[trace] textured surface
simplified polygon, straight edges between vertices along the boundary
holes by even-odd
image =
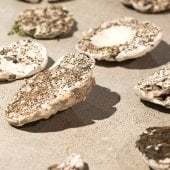
[[[12,97],[22,85],[23,81],[18,81],[6,84],[0,84],[0,109],[1,113],[0,118],[0,169],[11,170],[17,169],[18,170],[45,170],[51,165],[57,162],[61,162],[72,153],[78,153],[82,155],[82,159],[87,162],[91,170],[150,170],[135,148],[135,142],[140,134],[149,126],[166,126],[170,124],[170,117],[169,110],[165,110],[160,107],[146,103],[142,103],[135,94],[133,88],[142,78],[147,77],[159,69],[158,67],[170,61],[170,34],[169,29],[170,17],[170,13],[154,15],[145,15],[124,7],[119,0],[73,0],[58,4],[64,4],[73,15],[78,23],[78,30],[74,33],[73,37],[66,37],[65,39],[45,41],[37,41],[44,44],[48,50],[48,55],[56,61],[58,57],[74,51],[75,45],[78,41],[82,32],[107,20],[122,16],[131,16],[145,21],[146,19],[160,26],[164,32],[164,36],[163,40],[157,48],[152,52],[143,57],[136,60],[120,63],[99,63],[95,70],[96,81],[97,85],[93,90],[86,102],[79,104],[73,108],[55,116],[48,120],[39,122],[19,129],[9,126],[4,117],[4,111]],[[8,44],[19,39],[23,39],[22,37],[14,36],[7,36],[14,19],[20,11],[33,5],[12,0],[4,1],[0,0],[0,4],[0,36],[1,38],[0,45]],[[44,2],[35,6],[46,4],[45,0]]]
[[[42,0],[19,0],[22,1],[32,3],[38,3]]]
[[[132,6],[135,9],[141,12],[153,12],[153,13],[165,11],[170,9],[170,0],[121,0],[124,4],[128,6]]]
[[[166,126],[168,127],[152,127],[148,128],[141,134],[139,139],[136,144],[137,144],[137,147],[142,154],[145,154],[148,159],[153,159],[157,161],[158,162],[167,158],[169,158],[170,160],[170,146],[169,148],[170,142],[170,127]]]
[[[37,73],[41,71],[45,68],[48,63],[48,58],[46,49],[42,44],[33,42],[33,41],[28,40],[22,41],[22,40],[13,43],[7,46],[0,47],[0,81],[4,81],[9,80],[9,81],[23,78],[28,77]]]
[[[46,119],[60,111],[66,110],[66,109],[70,108],[80,102],[84,101],[91,91],[93,86],[95,85],[95,81],[93,77],[93,72],[95,64],[95,60],[83,54],[73,55],[67,55],[61,58],[59,62],[55,63],[50,70],[46,70],[39,73],[34,76],[26,81],[26,82],[19,91],[13,98],[12,102],[8,106],[6,111],[6,115],[7,121],[11,124],[15,126],[21,126],[28,123],[38,120],[42,119]]]
[[[170,108],[170,63],[165,65],[157,72],[156,72],[152,75],[148,77],[147,78],[140,81],[136,87],[135,85],[135,91],[136,93],[141,99],[152,102],[153,103],[158,104],[167,108]]]
[[[19,13],[15,20],[13,27],[12,33],[16,33],[19,35],[24,36],[28,36],[33,37],[37,39],[52,39],[70,33],[75,22],[74,20],[67,10],[59,6],[60,7],[52,6],[48,7],[40,8],[42,7],[33,8],[29,8]]]
[[[81,156],[79,155],[73,154],[71,155],[64,161],[60,164],[56,164],[49,167],[48,170],[86,170],[85,168],[85,164],[81,158]]]
[[[136,143],[136,147],[138,148],[146,162],[154,169],[161,170],[170,170],[170,126],[165,126],[167,127],[162,126],[164,127],[152,127],[148,128],[141,134],[139,139]]]
[[[147,53],[153,50],[160,42],[162,38],[162,32],[160,28],[147,21],[140,21],[132,17],[122,17],[115,20],[105,22],[101,25],[95,28],[90,28],[90,30],[82,36],[77,46],[78,51],[83,52],[84,52],[90,56],[91,56],[98,60],[114,61],[118,61],[118,62],[136,58],[143,56]],[[113,42],[108,45],[99,45],[105,38],[101,37],[99,41],[99,34],[103,35],[103,31],[105,31],[109,29],[110,28],[117,28],[119,31],[116,33],[119,38],[123,32],[124,31],[120,29],[123,27],[131,30],[131,34],[127,40],[125,35],[123,36],[125,40],[119,43],[115,44]],[[108,33],[109,36],[112,35],[112,40],[117,39],[117,37],[113,34],[115,33]],[[96,38],[98,42],[98,45],[95,41],[94,43],[94,38],[96,42]],[[126,32],[126,35],[130,34]]]

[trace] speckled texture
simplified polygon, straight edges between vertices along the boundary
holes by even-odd
[[[72,154],[64,161],[63,162],[63,163],[56,165],[58,164],[53,165],[48,168],[48,170],[87,170],[85,164],[82,159],[80,155],[76,154]]]
[[[144,79],[138,83],[139,84],[135,86],[136,95],[137,94],[141,99],[155,103],[170,109],[170,63],[169,63],[164,66],[157,72],[156,72],[152,75],[145,79]]]
[[[142,155],[145,160],[153,169],[158,170],[170,170],[170,126],[168,127],[167,125],[166,127],[162,126],[163,127],[150,127],[145,130],[140,136],[136,143],[136,147],[137,147],[139,151]]]
[[[73,26],[74,26],[75,22],[71,15],[70,14],[65,8],[61,6],[57,6],[53,5],[53,6],[42,7],[36,8],[30,8],[23,11],[17,16],[14,23],[12,32],[16,33],[22,36],[29,36],[38,39],[50,39],[58,37],[67,34],[71,31]]]
[[[13,43],[7,46],[4,46],[0,47],[0,81],[10,81],[27,77],[31,76],[41,71],[46,67],[48,62],[48,58],[46,49],[42,44],[38,43],[28,40],[22,40]]]
[[[162,38],[162,32],[160,28],[147,21],[140,21],[134,18],[130,17],[123,17],[116,19],[117,20],[108,21],[97,27],[93,28],[91,28],[88,32],[83,34],[83,35],[78,43],[77,47],[78,51],[83,52],[93,57],[97,60],[115,61],[119,61],[118,62],[136,58],[144,56],[147,53],[151,51],[158,45]],[[95,35],[104,30],[113,27],[120,27],[123,26],[129,28],[135,32],[132,38],[132,39],[127,42],[118,45],[106,46],[100,47],[93,44],[92,39]],[[118,33],[121,34],[121,31]]]
[[[78,22],[78,30],[74,32],[73,37],[68,37],[59,41],[55,40],[45,41],[38,41],[47,47],[48,51],[48,56],[57,61],[58,57],[70,53],[75,52],[74,48],[82,33],[90,28],[112,19],[123,16],[131,16],[141,20],[148,20],[158,25],[163,29],[164,35],[163,40],[157,48],[145,56],[138,59],[121,63],[98,63],[94,71],[97,85],[84,103],[78,105],[71,109],[54,116],[47,121],[41,121],[19,129],[11,127],[5,120],[4,112],[7,105],[13,96],[23,84],[23,80],[5,84],[0,84],[0,144],[0,169],[11,170],[17,169],[18,170],[46,170],[48,166],[62,161],[72,153],[78,153],[82,155],[82,159],[89,165],[90,170],[149,170],[148,166],[142,159],[137,149],[135,149],[135,143],[141,133],[147,128],[151,126],[169,126],[170,118],[169,111],[161,108],[157,106],[141,102],[134,92],[134,86],[143,78],[147,77],[160,69],[160,66],[170,61],[170,34],[169,29],[170,17],[170,13],[153,15],[146,15],[124,7],[119,0],[70,0],[59,4],[64,5],[75,17]],[[0,22],[4,27],[0,26],[0,36],[1,38],[0,45],[8,44],[22,38],[18,36],[7,36],[13,22],[19,12],[33,5],[13,0],[8,0],[8,2],[0,0]],[[40,4],[34,6],[45,5],[45,0]]]
[[[89,57],[84,54],[69,54],[64,56],[48,70],[46,70],[37,74],[31,78],[27,80],[18,92],[13,98],[13,99],[8,106],[5,113],[7,121],[11,124],[15,126],[21,126],[25,124],[30,123],[42,119],[47,119],[51,116],[59,112],[67,109],[72,107],[76,104],[85,100],[95,85],[95,81],[93,77],[93,71],[95,63],[94,59]]]
[[[148,12],[152,13],[163,12],[169,10],[170,10],[170,0],[121,0],[121,2],[128,6],[131,6],[138,11],[146,13],[150,13]]]

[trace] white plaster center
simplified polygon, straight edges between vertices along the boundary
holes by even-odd
[[[101,47],[106,46],[110,46],[124,44],[127,42],[130,42],[134,37],[136,33],[136,31],[131,29],[131,27],[121,26],[113,26],[111,27],[110,27],[101,31],[102,32],[99,32],[94,36],[91,38],[91,42],[96,46]]]

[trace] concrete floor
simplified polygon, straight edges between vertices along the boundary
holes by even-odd
[[[77,153],[81,154],[85,162],[87,162],[90,170],[149,170],[149,167],[144,163],[135,147],[135,142],[144,129],[150,126],[157,126],[170,125],[170,111],[155,105],[141,102],[134,92],[133,88],[136,83],[144,77],[148,76],[158,69],[162,65],[170,61],[170,13],[158,14],[142,14],[130,9],[125,8],[118,0],[73,0],[68,2],[58,3],[67,7],[73,14],[77,22],[77,29],[72,36],[59,40],[41,41],[47,48],[49,57],[51,57],[49,66],[61,56],[75,51],[74,47],[83,31],[87,31],[91,27],[99,24],[107,20],[122,16],[132,16],[142,20],[149,20],[160,26],[164,32],[164,39],[154,51],[139,59],[120,63],[98,63],[95,69],[95,75],[97,84],[91,94],[85,102],[77,105],[71,109],[54,116],[50,120],[40,121],[18,129],[10,126],[6,121],[4,117],[4,111],[12,97],[23,84],[23,80],[10,83],[0,83],[0,90],[0,170],[46,170],[49,165],[63,161],[70,153]],[[16,16],[21,10],[31,7],[32,5],[14,0],[4,1],[0,0],[0,45],[6,45],[24,37],[12,36],[7,35]],[[37,6],[46,5],[45,1]]]

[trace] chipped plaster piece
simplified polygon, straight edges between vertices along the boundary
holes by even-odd
[[[160,105],[170,109],[170,63],[168,63],[168,64],[162,67],[159,71],[155,73],[151,76],[139,82],[135,87],[135,91],[138,96],[143,100],[144,100]]]
[[[49,69],[39,73],[34,76],[26,81],[19,91],[14,97],[12,101],[8,106],[5,113],[7,121],[12,125],[17,126],[21,126],[28,123],[36,121],[40,119],[48,119],[52,115],[56,114],[57,112],[65,110],[82,101],[86,98],[92,89],[95,84],[95,81],[93,75],[93,71],[95,64],[94,58],[91,58],[84,54],[69,54],[66,56],[62,57]]]
[[[160,28],[146,21],[145,22],[141,22],[134,18],[128,17],[123,17],[115,20],[110,21],[106,22],[99,26],[95,28],[91,28],[87,33],[84,33],[81,39],[78,43],[76,47],[77,50],[95,58],[97,60],[115,61],[119,62],[130,59],[141,57],[147,53],[151,51],[158,45],[162,38],[162,32]]]
[[[71,155],[62,163],[58,165],[53,165],[48,168],[48,170],[86,170],[83,168],[85,168],[84,164],[85,164],[82,159],[80,155],[74,154]]]
[[[31,40],[20,40],[8,46],[6,46],[0,47],[0,81],[10,81],[27,77],[31,76],[43,70],[46,66],[48,62],[48,58],[47,54],[46,49],[42,44],[30,41]]]
[[[170,10],[170,0],[121,0],[122,3],[128,6],[130,6],[134,8],[135,10],[145,13],[154,13],[161,12],[165,11]]]
[[[148,127],[144,133],[140,135],[140,139],[136,141],[136,146],[140,152],[141,155],[144,160],[152,169],[157,170],[170,170],[170,127],[150,127],[149,129]]]

